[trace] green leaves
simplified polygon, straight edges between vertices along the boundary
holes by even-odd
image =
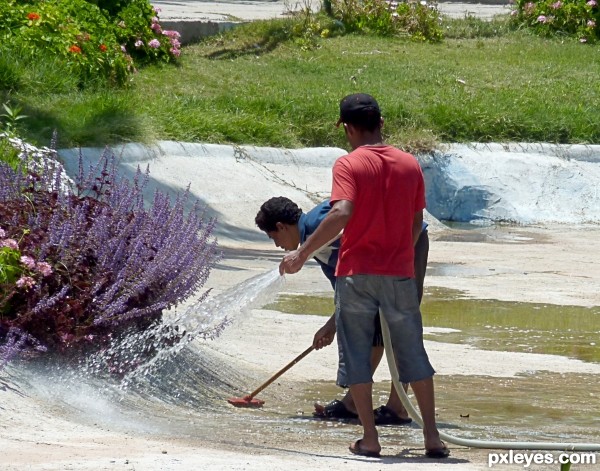
[[[49,0],[42,2],[24,2],[13,0],[0,1],[0,39],[4,49],[20,53],[41,54],[67,65],[70,73],[78,78],[80,89],[101,82],[110,86],[122,86],[127,85],[136,69],[135,64],[160,61],[169,62],[180,54],[178,37],[165,37],[157,22],[156,12],[148,0],[132,0],[88,2],[84,0]],[[154,39],[161,42],[161,48],[134,47],[137,40],[141,40],[145,44]]]
[[[19,250],[14,249],[7,247],[0,247],[0,293],[1,295],[3,290],[2,285],[9,284],[14,284],[21,274],[23,269],[20,265],[20,254]]]
[[[3,103],[2,107],[6,111],[2,114],[0,114],[0,121],[3,125],[3,129],[6,133],[11,134],[17,132],[18,122],[28,117],[21,114],[22,107],[18,105],[12,107],[7,103]]]
[[[517,0],[515,4],[516,8],[513,13],[513,23],[519,26],[526,26],[542,36],[562,36],[567,35],[575,38],[581,43],[593,43],[600,39],[600,10],[598,6],[598,0],[540,0],[536,1],[522,0]]]
[[[379,0],[331,0],[330,5],[331,15],[341,21],[349,31],[372,34],[380,36],[408,36],[413,39],[432,42],[440,42],[443,36],[440,24],[440,13],[433,5],[426,2],[403,2]]]

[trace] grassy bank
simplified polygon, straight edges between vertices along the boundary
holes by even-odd
[[[600,143],[600,127],[596,105],[600,102],[600,47],[580,44],[573,40],[545,39],[518,32],[504,32],[496,36],[487,33],[497,30],[486,26],[486,34],[467,39],[449,38],[438,44],[419,43],[399,39],[347,36],[321,40],[319,49],[306,51],[291,43],[282,43],[269,52],[254,50],[238,37],[233,40],[211,41],[186,48],[180,67],[156,66],[142,69],[129,90],[48,92],[33,96],[23,93],[13,94],[12,100],[23,105],[29,118],[22,122],[22,134],[38,143],[48,144],[53,129],[59,129],[59,146],[92,145],[158,139],[281,146],[344,146],[343,134],[334,127],[339,99],[346,94],[358,91],[370,92],[379,99],[384,113],[389,142],[413,148],[429,147],[438,142],[474,141],[485,142],[519,141],[569,143]]]

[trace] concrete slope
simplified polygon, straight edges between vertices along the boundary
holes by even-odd
[[[304,149],[291,150],[248,146],[232,146],[208,144],[196,144],[162,141],[153,147],[131,144],[116,147],[112,150],[119,159],[119,170],[124,177],[132,178],[139,166],[143,171],[149,165],[151,180],[146,191],[149,199],[156,189],[173,195],[184,191],[189,184],[192,196],[206,205],[207,215],[218,218],[217,236],[232,241],[265,241],[265,236],[255,228],[254,218],[262,203],[273,196],[287,196],[306,211],[328,197],[331,189],[331,166],[335,159],[346,152],[342,149],[334,148]],[[75,176],[78,166],[78,149],[58,151],[68,173]],[[96,148],[85,148],[82,153],[86,166],[95,163],[104,150]]]
[[[417,156],[423,169],[426,181],[428,210],[437,219],[483,223],[506,221],[522,224],[564,223],[575,224],[600,223],[600,146],[509,145],[489,144],[459,145],[454,143],[444,150]],[[272,196],[288,196],[306,211],[328,197],[331,189],[331,167],[336,158],[346,153],[344,149],[334,148],[281,149],[264,147],[184,143],[161,141],[152,146],[129,144],[111,149],[119,159],[119,170],[126,178],[132,178],[139,166],[144,171],[149,166],[151,179],[146,193],[149,199],[156,189],[173,195],[184,191],[189,186],[192,196],[206,205],[208,215],[218,219],[217,235],[232,242],[265,241],[265,236],[254,226],[254,218],[261,204]],[[77,175],[79,149],[63,149],[59,153],[69,175]],[[96,162],[104,149],[86,148],[81,151],[87,166]]]

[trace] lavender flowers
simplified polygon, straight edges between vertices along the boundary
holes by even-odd
[[[0,366],[17,351],[33,351],[43,346],[54,352],[72,352],[101,348],[127,330],[147,328],[160,319],[163,311],[186,299],[204,285],[219,255],[213,233],[215,220],[205,219],[197,201],[190,212],[184,210],[190,198],[189,191],[171,201],[167,195],[157,192],[147,208],[144,203],[143,190],[148,180],[148,172],[138,171],[132,182],[117,175],[114,155],[106,150],[95,167],[85,171],[80,159],[80,172],[74,183],[64,181],[60,167],[29,156],[27,165],[20,173],[0,162]]]

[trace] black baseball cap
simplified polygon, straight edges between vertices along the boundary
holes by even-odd
[[[374,120],[379,121],[381,118],[381,114],[379,106],[376,100],[370,95],[361,93],[345,96],[340,103],[340,116],[336,125],[338,126],[342,123],[354,123],[371,122]]]

